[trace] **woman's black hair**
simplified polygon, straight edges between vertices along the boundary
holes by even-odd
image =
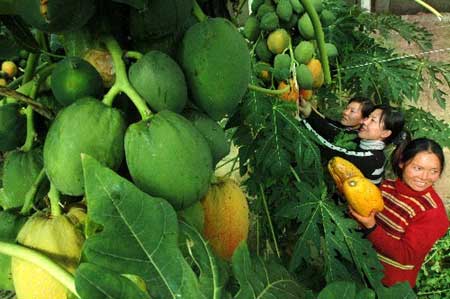
[[[409,141],[409,134],[403,130],[404,125],[405,121],[404,116],[402,112],[388,105],[383,104],[379,105],[375,105],[373,108],[373,111],[377,109],[383,110],[381,114],[380,119],[383,123],[383,129],[392,131],[388,137],[383,140],[385,144],[395,143],[397,146],[403,143]]]
[[[426,138],[418,138],[409,142],[404,146],[398,146],[393,153],[391,163],[392,161],[392,167],[396,175],[401,178],[402,176],[402,169],[400,168],[400,164],[405,165],[409,161],[414,158],[417,154],[423,152],[427,152],[435,154],[438,158],[440,162],[441,166],[440,173],[442,174],[444,167],[445,163],[445,159],[442,147],[438,143],[433,140]]]
[[[356,102],[361,104],[361,109],[362,117],[364,118],[368,117],[373,110],[374,106],[373,102],[368,98],[358,96],[350,99],[348,103]]]

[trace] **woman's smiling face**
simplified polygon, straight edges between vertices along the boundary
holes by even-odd
[[[359,130],[358,135],[360,139],[373,140],[383,140],[389,136],[393,133],[389,130],[384,129],[383,114],[383,110],[379,109],[375,109],[367,118],[362,121],[362,124]]]
[[[404,164],[400,164],[400,168],[402,169],[402,178],[405,183],[412,189],[419,192],[424,190],[431,186],[439,179],[441,172],[442,165],[437,155],[431,152],[424,151],[417,153],[414,157]]]

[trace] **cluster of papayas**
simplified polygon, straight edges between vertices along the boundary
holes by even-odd
[[[378,211],[382,211],[384,207],[382,196],[380,189],[368,179],[364,177],[362,173],[354,164],[347,160],[337,156],[331,159],[328,163],[328,169],[338,189],[344,196],[352,208],[359,214],[364,216],[368,216],[372,210]]]
[[[86,154],[130,180],[145,193],[167,200],[178,212],[200,206],[205,216],[205,226],[197,225],[219,255],[228,259],[239,242],[246,239],[248,231],[248,208],[245,197],[237,184],[229,180],[211,185],[216,164],[230,152],[230,145],[221,121],[234,113],[246,91],[251,77],[251,59],[247,42],[235,25],[225,18],[195,18],[192,1],[178,0],[146,0],[130,4],[121,1],[57,0],[19,0],[14,3],[14,18],[23,20],[22,33],[34,38],[40,49],[27,53],[29,63],[19,68],[14,61],[3,61],[1,73],[16,92],[0,100],[0,210],[18,211],[28,206],[27,214],[32,214],[17,238],[17,242],[46,255],[71,272],[78,266],[84,236],[75,229],[76,223],[87,221],[84,211],[62,215],[48,215],[40,211],[48,209],[50,195],[57,191],[65,202],[81,202],[86,195],[81,155]],[[12,276],[18,298],[68,298],[68,291],[41,268],[15,258],[12,264]],[[103,12],[119,7],[123,8],[129,25],[116,32],[114,23]],[[227,225],[228,214],[237,216],[235,224]],[[217,224],[215,218],[223,209],[224,213]],[[231,234],[223,232],[228,225]],[[135,99],[143,102],[136,104]]]
[[[256,59],[253,69],[257,77],[261,79],[261,85],[265,87],[282,89],[282,87],[291,86],[288,91],[280,95],[281,100],[296,101],[298,97],[308,100],[312,98],[313,90],[321,87],[324,83],[324,75],[316,40],[316,36],[312,21],[300,0],[254,0],[251,6],[251,13],[244,26],[242,33],[250,43],[254,43],[254,51]],[[311,0],[314,9],[319,16],[321,25],[325,27],[334,23],[335,17],[331,11],[323,8],[322,0]],[[337,56],[337,49],[332,43],[325,43],[326,53],[329,58]]]

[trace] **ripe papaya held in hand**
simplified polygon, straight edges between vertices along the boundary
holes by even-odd
[[[342,192],[343,190],[343,185],[344,181],[350,178],[355,176],[364,177],[362,173],[354,164],[347,160],[337,156],[334,156],[328,163],[328,169],[338,189]]]
[[[245,195],[236,182],[231,179],[225,179],[211,185],[206,196],[201,200],[204,210],[204,235],[216,254],[222,258],[230,260],[236,247],[242,241],[247,239],[249,228],[249,208]]]
[[[67,216],[63,215],[55,216],[48,216],[42,212],[38,212],[32,216],[23,226],[18,235],[17,240],[20,244],[39,251],[69,271],[73,273],[79,264],[84,237]],[[69,298],[69,291],[54,278],[44,269],[26,261],[12,257],[11,270],[15,291],[18,299],[64,299]]]
[[[382,197],[380,189],[368,179],[364,177],[358,176],[354,176],[344,181],[343,188],[343,193],[346,199],[352,208],[359,214],[363,216],[369,216],[372,210],[378,211],[382,211],[384,207],[384,203]]]

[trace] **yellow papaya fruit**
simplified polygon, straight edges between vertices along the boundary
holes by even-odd
[[[314,58],[310,60],[310,61],[307,65],[308,68],[311,72],[313,76],[313,83],[312,87],[314,88],[318,88],[322,86],[324,82],[324,75],[321,62],[318,59]]]
[[[224,179],[211,185],[206,195],[201,201],[204,211],[204,235],[215,253],[222,258],[226,260],[230,260],[236,247],[242,241],[247,239],[249,228],[249,209],[246,197],[237,183],[231,179]]]
[[[382,211],[384,207],[384,203],[382,197],[380,189],[368,179],[364,177],[358,176],[354,176],[344,181],[343,188],[343,193],[350,206],[359,214],[363,216],[369,216],[372,210],[378,211]]]
[[[344,181],[355,176],[364,177],[363,173],[357,168],[354,164],[347,160],[337,156],[336,156],[329,160],[327,167],[339,191],[343,192],[343,185]]]
[[[44,213],[38,212],[32,216],[23,226],[18,235],[17,240],[20,244],[39,251],[47,256],[70,272],[75,272],[80,260],[82,246],[84,241],[84,237],[67,216],[63,215],[57,216],[48,216]],[[54,278],[43,269],[29,262],[13,257],[11,263],[11,270],[13,281],[15,291],[18,299],[67,299],[69,295],[69,291]]]

